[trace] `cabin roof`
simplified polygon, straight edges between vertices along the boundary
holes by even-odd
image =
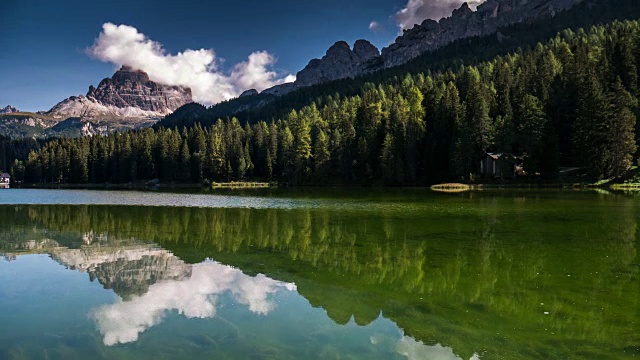
[[[0,177],[7,178],[8,178],[11,176],[7,173],[0,173]]]
[[[512,163],[517,163],[517,162],[522,160],[522,157],[517,157],[512,154],[508,153],[486,153],[486,155],[484,156],[490,157],[494,160],[496,161],[501,160],[506,161]]]

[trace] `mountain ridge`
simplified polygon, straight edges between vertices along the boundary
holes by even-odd
[[[320,59],[312,59],[297,75],[296,81],[291,84],[284,84],[262,91],[266,94],[280,96],[301,88],[341,79],[356,77],[388,68],[403,65],[427,52],[432,51],[458,40],[478,36],[483,36],[497,33],[501,27],[542,18],[555,16],[557,12],[569,9],[585,0],[489,0],[479,5],[474,12],[466,2],[452,12],[451,16],[443,18],[438,21],[427,19],[411,28],[406,30],[391,44],[380,51],[367,40],[357,40],[352,51],[346,41],[338,41],[328,49],[325,56]]]

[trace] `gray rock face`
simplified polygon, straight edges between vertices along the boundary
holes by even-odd
[[[379,56],[380,56],[380,51],[373,45],[369,42],[365,40],[357,40],[354,45],[353,50],[354,54],[357,55],[361,62],[365,63]]]
[[[255,89],[250,89],[245,91],[239,96],[240,98],[248,96],[257,95],[258,93],[259,92]]]
[[[191,89],[183,87],[163,85],[151,81],[145,72],[124,66],[110,78],[106,78],[101,81],[97,88],[91,85],[86,95],[73,96],[54,106],[47,114],[59,117],[71,117],[92,118],[104,116],[129,117],[160,117],[168,114],[185,104],[192,102]]]
[[[555,15],[558,11],[570,8],[583,0],[488,0],[479,6],[475,12],[465,3],[448,18],[444,18],[437,22],[433,20],[426,20],[421,24],[407,30],[390,46],[382,50],[382,55],[385,67],[397,66],[405,63],[425,52],[437,49],[456,40],[476,36],[481,36],[496,33],[500,27]]]
[[[0,108],[0,114],[4,114],[13,113],[19,112],[20,111],[16,108],[10,105],[9,105],[4,108]]]
[[[184,104],[192,102],[192,97],[191,90],[185,87],[161,85],[150,80],[148,76],[145,72],[133,69],[129,67],[124,66],[110,78],[106,78],[101,81],[97,89],[90,87],[89,91],[86,96],[89,98],[93,98],[105,105],[112,105],[119,108],[134,107],[143,110],[167,114],[172,112]]]
[[[358,76],[366,72],[369,67],[369,62],[380,56],[378,49],[366,40],[358,40],[354,45],[353,51],[346,42],[340,41],[336,43],[328,49],[325,56],[321,59],[312,59],[307,66],[297,74],[296,87],[302,87],[309,86],[334,80]]]
[[[267,94],[277,96],[281,96],[291,92],[299,88],[296,84],[297,83],[286,83],[278,85],[277,85],[267,89],[263,90],[262,94]]]

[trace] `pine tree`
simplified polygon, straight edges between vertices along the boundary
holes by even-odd
[[[395,145],[395,141],[394,137],[392,133],[387,133],[383,142],[381,160],[382,164],[381,165],[383,174],[383,178],[387,184],[394,184],[397,179],[397,175],[395,172],[397,163],[396,161],[394,145]]]
[[[458,135],[455,146],[453,161],[456,175],[465,177],[470,174],[477,173],[479,170],[477,165],[483,154],[488,148],[492,141],[493,130],[488,113],[488,108],[485,100],[478,70],[474,68],[469,68],[466,73],[467,95],[465,100],[463,114]]]
[[[407,104],[408,108],[407,117],[406,133],[407,149],[406,156],[408,181],[412,184],[415,184],[419,165],[418,160],[418,149],[423,141],[426,129],[424,118],[425,114],[424,109],[422,104],[424,97],[420,90],[416,86],[412,86],[407,93]]]
[[[314,175],[320,179],[324,179],[328,174],[329,168],[330,156],[327,138],[323,130],[321,128],[318,133],[317,138],[315,144],[313,156],[314,160]]]
[[[182,181],[187,182],[191,179],[191,156],[190,151],[186,137],[183,141],[182,146],[180,152],[180,162],[178,179]]]
[[[629,170],[633,162],[633,156],[637,149],[634,133],[636,122],[636,117],[632,110],[636,106],[636,102],[629,93],[626,91],[621,79],[618,77],[609,96],[610,107],[607,116],[606,131],[608,163],[605,176],[618,178]]]
[[[574,125],[573,137],[574,153],[577,162],[587,168],[588,172],[595,178],[604,178],[607,166],[607,150],[606,135],[607,109],[609,105],[596,76],[593,72],[588,72],[584,77],[579,85],[577,99],[576,119]]]
[[[294,163],[294,172],[295,182],[298,184],[302,183],[304,178],[309,174],[309,163],[311,156],[311,144],[310,123],[308,118],[302,113],[299,115],[294,111],[292,111],[287,118],[287,122],[291,127],[294,139],[293,141]]]
[[[547,117],[538,98],[532,95],[525,95],[519,109],[520,118],[517,127],[517,141],[521,156],[525,154],[525,167],[531,174],[539,171],[544,160],[543,156],[543,151],[544,137],[547,124]]]

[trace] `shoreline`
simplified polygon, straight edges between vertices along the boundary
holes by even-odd
[[[499,190],[512,190],[516,189],[527,190],[553,189],[558,190],[602,190],[625,191],[640,191],[640,184],[613,184],[609,183],[597,184],[573,183],[504,183],[500,184],[492,183],[467,184],[463,183],[448,183],[418,186],[371,186],[338,184],[318,185],[308,185],[292,186],[287,184],[255,182],[230,182],[226,183],[213,183],[209,184],[191,183],[158,183],[150,184],[146,183],[132,184],[91,183],[81,184],[66,183],[62,184],[13,184],[10,189],[54,189],[67,190],[71,189],[82,190],[144,190],[148,191],[159,190],[242,190],[261,189],[304,188],[383,189],[427,189],[438,192],[451,193],[456,193],[472,191]]]

